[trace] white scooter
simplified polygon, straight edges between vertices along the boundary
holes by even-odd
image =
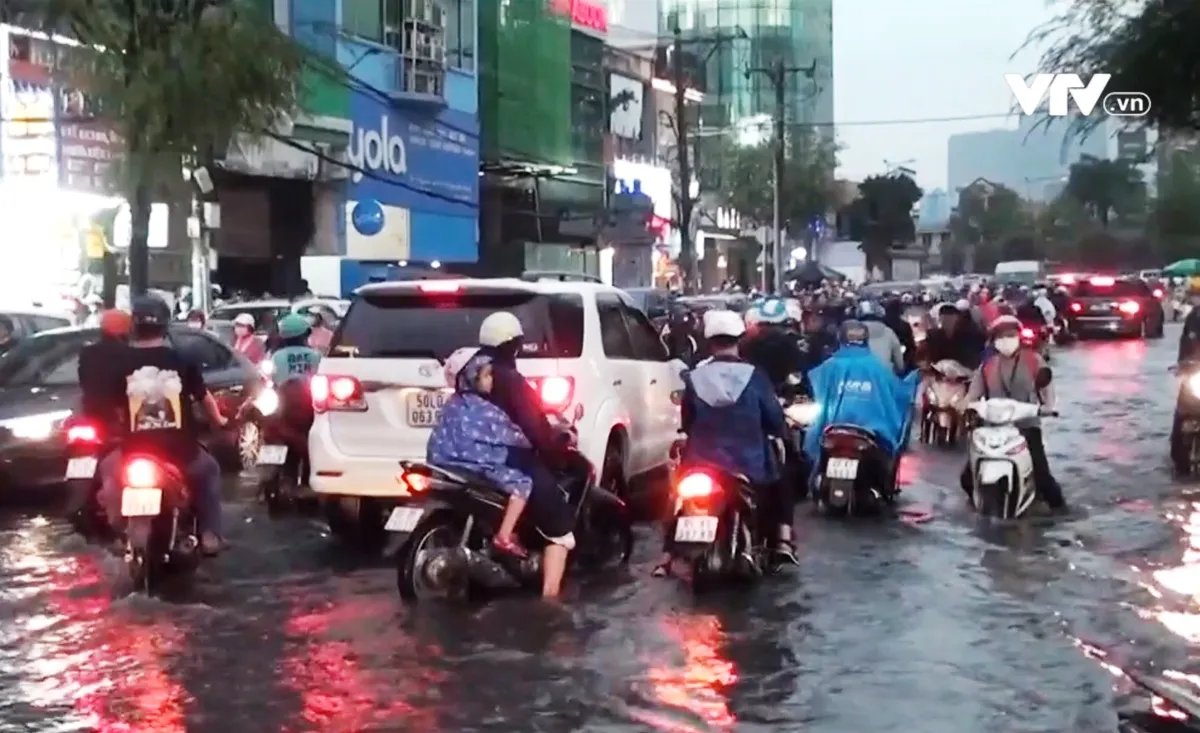
[[[921,419],[920,435],[922,442],[944,446],[954,445],[959,439],[962,429],[960,404],[965,399],[972,372],[957,361],[944,359],[928,367],[929,375],[925,382],[924,407]]]
[[[969,465],[973,483],[973,502],[979,514],[1000,519],[1016,519],[1025,515],[1036,499],[1037,494],[1033,479],[1033,464],[1025,439],[1015,425],[1018,421],[1041,416],[1057,416],[1057,412],[1042,406],[1009,399],[993,398],[972,403],[969,408],[978,415],[980,422],[970,436]]]

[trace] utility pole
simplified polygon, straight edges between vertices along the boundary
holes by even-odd
[[[733,34],[717,34],[685,39],[677,23],[672,30],[672,81],[674,88],[674,111],[679,179],[678,224],[681,245],[679,259],[684,293],[691,292],[697,280],[691,226],[695,203],[692,192],[693,171],[690,156],[690,138],[687,114],[687,80],[683,50],[685,46],[696,44],[709,44],[707,52],[697,65],[698,69],[703,70],[714,53],[725,43],[740,38],[747,38],[745,32],[739,28]]]
[[[783,179],[785,167],[786,139],[786,83],[792,74],[803,73],[811,81],[815,76],[816,60],[808,67],[789,67],[780,59],[768,67],[749,68],[745,73],[747,79],[756,74],[762,74],[771,83],[775,96],[773,176],[773,235],[772,258],[774,265],[773,290],[777,295],[783,292],[783,232],[782,209]],[[767,257],[763,257],[763,286],[766,290]],[[806,250],[806,261],[813,261],[813,246]]]

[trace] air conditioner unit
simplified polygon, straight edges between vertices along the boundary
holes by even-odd
[[[445,27],[445,10],[438,0],[412,0],[410,14],[405,20],[415,24],[436,27],[440,29]]]

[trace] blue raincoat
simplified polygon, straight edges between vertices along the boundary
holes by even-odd
[[[683,429],[688,434],[683,462],[708,463],[731,473],[745,475],[754,485],[765,484],[778,478],[780,470],[768,441],[768,435],[783,436],[786,430],[782,410],[769,379],[761,370],[746,362],[718,357],[707,360],[685,375],[685,393],[682,407]]]
[[[446,404],[427,444],[426,461],[433,465],[467,470],[485,476],[508,493],[527,499],[532,490],[533,479],[529,467],[533,457],[531,444],[520,429],[501,408],[473,390],[480,369],[492,360],[486,355],[477,355],[466,363],[456,377],[456,392]]]
[[[844,345],[825,362],[807,373],[814,399],[822,406],[821,412],[806,432],[804,451],[815,463],[819,458],[822,431],[830,424],[846,424],[870,431],[878,437],[883,448],[895,457],[908,429],[917,388],[920,381],[920,372],[915,371],[903,379],[899,378],[864,345]]]

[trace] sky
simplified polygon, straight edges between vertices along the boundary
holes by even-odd
[[[835,120],[841,145],[839,177],[857,181],[901,164],[917,171],[917,181],[926,191],[947,186],[947,139],[955,133],[1017,126],[1015,119],[1007,116],[1014,100],[1003,76],[1007,73],[1029,74],[1036,70],[1039,53],[1035,49],[1019,52],[1029,32],[1055,14],[1045,0],[1006,0],[999,2],[948,0],[838,0],[834,2],[834,56]],[[990,119],[887,125],[856,124],[861,122],[973,116],[997,115]]]

